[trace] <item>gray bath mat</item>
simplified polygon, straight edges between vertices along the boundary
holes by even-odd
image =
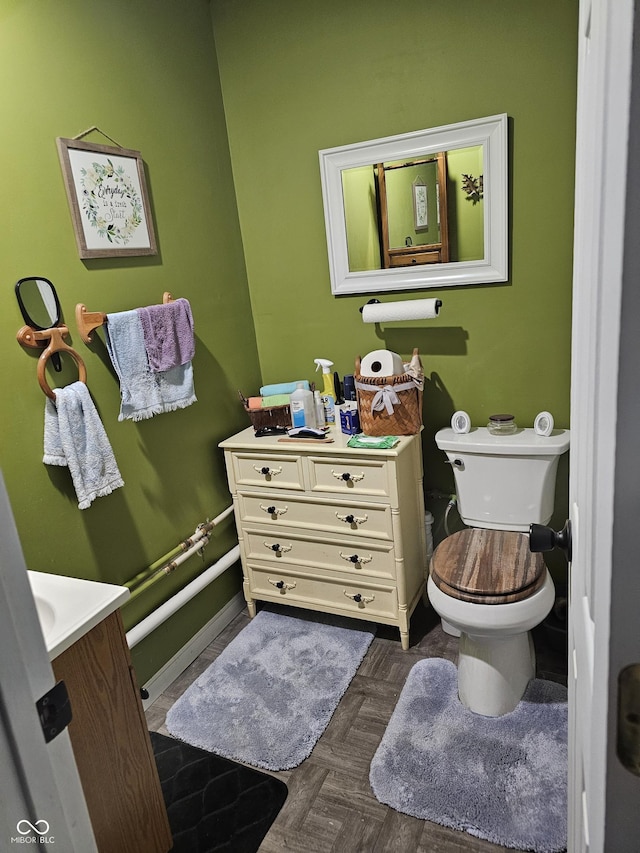
[[[269,770],[284,770],[297,766],[308,756],[327,725],[373,639],[374,632],[369,623],[294,609],[280,610],[272,608],[260,611],[209,667],[187,690],[166,715],[166,727],[171,734],[185,742],[225,757]]]
[[[450,827],[506,847],[550,853],[566,849],[567,784],[567,688],[555,683],[536,679],[531,682],[516,710],[497,719],[473,714],[460,703],[457,694],[457,667],[442,659],[426,659],[413,666],[380,745],[371,763],[370,780],[376,799],[398,811]]]

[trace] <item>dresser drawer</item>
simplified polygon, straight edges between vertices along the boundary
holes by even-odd
[[[294,455],[282,455],[265,453],[261,454],[234,452],[231,457],[235,482],[239,486],[266,486],[270,489],[304,490],[304,469],[302,457]]]
[[[355,617],[362,616],[397,619],[398,614],[397,592],[394,586],[366,582],[360,584],[356,578],[353,582],[337,578],[331,578],[310,574],[302,576],[257,566],[250,566],[249,570],[252,592],[256,597],[294,605],[298,603],[311,605],[315,609],[325,609],[330,612],[340,612]]]
[[[389,504],[342,500],[327,500],[320,498],[284,496],[268,492],[240,491],[238,495],[238,504],[242,523],[265,524],[275,532],[285,528],[297,528],[319,533],[330,532],[367,538],[371,537],[389,540],[393,539],[391,511]]]
[[[329,539],[303,537],[287,531],[278,531],[277,534],[253,530],[245,530],[244,545],[246,559],[250,561],[264,561],[302,572],[317,570],[325,570],[353,576],[360,574],[395,580],[395,563],[393,545],[374,540],[360,541],[344,537]]]
[[[313,457],[307,459],[309,467],[310,487],[314,492],[319,491],[337,493],[347,493],[353,496],[360,495],[390,497],[391,491],[389,481],[389,463],[385,460],[368,460]]]

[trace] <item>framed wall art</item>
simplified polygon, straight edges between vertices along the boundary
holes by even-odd
[[[143,162],[139,151],[85,142],[78,139],[57,138],[57,145],[80,258],[96,258],[153,255],[157,254],[156,238],[150,210]]]
[[[417,178],[412,185],[413,199],[414,227],[414,231],[419,231],[428,230],[428,209],[427,186],[421,178]]]

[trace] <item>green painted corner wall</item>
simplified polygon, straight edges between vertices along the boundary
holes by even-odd
[[[427,378],[424,409],[425,480],[427,488],[453,489],[452,476],[432,438],[458,408],[468,411],[474,423],[484,425],[492,412],[512,411],[522,426],[531,426],[538,411],[550,409],[560,427],[569,424],[571,293],[578,1],[483,0],[470,6],[466,0],[399,0],[390,7],[384,0],[345,3],[340,0],[302,5],[294,0],[212,0],[213,21],[260,362],[265,382],[300,374],[312,379],[314,357],[331,358],[340,374],[353,372],[355,356],[384,346],[407,356],[419,346]],[[318,159],[320,149],[502,113],[509,116],[510,275],[505,284],[375,295],[384,300],[436,296],[444,300],[440,318],[419,324],[363,325],[358,309],[370,296],[331,296]]]
[[[61,0],[55,4],[25,0],[3,5],[0,14],[0,100],[3,106],[0,152],[4,165],[0,265],[0,356],[3,366],[4,401],[0,423],[0,461],[29,568],[116,583],[126,582],[194,532],[199,523],[220,513],[231,502],[219,441],[248,424],[237,398],[237,388],[251,390],[261,383],[208,2],[200,0],[177,4],[172,0],[114,0],[106,7],[96,0]],[[118,461],[126,486],[80,512],[67,470],[42,465],[44,396],[36,380],[36,354],[18,345],[15,334],[23,323],[14,294],[13,283],[27,275],[45,275],[56,285],[73,345],[85,361],[89,387]],[[118,422],[119,390],[99,331],[89,347],[82,342],[75,326],[74,307],[80,301],[91,311],[114,312],[160,302],[165,289],[191,300],[197,341],[193,369],[198,402],[187,409],[140,422]],[[56,149],[56,136],[72,137],[95,125],[123,146],[141,151],[144,160],[160,252],[155,257],[79,260]],[[236,565],[133,652],[140,681],[145,682],[240,589],[240,569]],[[197,555],[122,611],[128,628],[201,571],[202,563]],[[205,564],[211,564],[237,542],[232,518],[222,523],[204,552]],[[46,373],[51,386],[76,381],[76,368],[67,359],[64,374]],[[95,131],[87,140],[112,144]]]
[[[330,357],[341,374],[352,372],[355,356],[384,345],[405,355],[418,345],[426,371],[424,450],[426,487],[450,488],[449,473],[433,444],[433,435],[457,407],[466,409],[479,424],[493,411],[510,409],[525,426],[545,407],[562,427],[568,425],[577,1],[482,0],[471,15],[465,1],[398,0],[391,15],[382,0],[304,4],[290,0],[112,0],[107,11],[97,0],[5,2],[0,11],[1,153],[5,167],[0,223],[3,236],[0,344],[6,397],[0,422],[0,461],[29,567],[117,583],[126,582],[230,503],[219,441],[248,423],[237,401],[237,388],[251,394],[261,383],[312,374],[314,357]],[[445,306],[437,321],[383,328],[362,325],[358,309],[369,296],[333,298],[330,291],[318,163],[318,149],[503,112],[510,116],[510,276],[507,284],[387,295],[386,299],[441,296]],[[12,288],[18,277],[35,274],[49,277],[57,287],[73,344],[86,361],[89,385],[127,485],[84,511],[78,511],[68,473],[41,463],[44,397],[36,382],[36,355],[20,347],[14,337],[22,322]],[[75,330],[74,305],[110,312],[158,302],[165,289],[191,300],[198,342],[194,364],[198,404],[139,424],[117,422],[119,391],[101,339],[86,347]],[[144,157],[159,248],[158,257],[83,261],[78,258],[55,145],[56,136],[72,137],[94,126]],[[239,588],[239,570],[231,570],[140,646],[133,656],[141,681],[148,680]],[[125,611],[126,624],[133,624],[193,577],[202,567],[197,556]],[[235,531],[230,518],[216,533],[204,555],[209,564],[235,544]],[[57,384],[75,381],[75,368],[68,364]],[[558,482],[560,498],[566,488],[566,465]],[[108,142],[94,131],[87,139]]]

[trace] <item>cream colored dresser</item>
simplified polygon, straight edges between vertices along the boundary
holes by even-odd
[[[279,441],[277,437],[256,438],[252,426],[219,444],[224,449],[229,485],[233,498],[243,571],[244,592],[250,616],[256,615],[256,600],[269,601],[398,626],[403,650],[409,647],[409,619],[424,590],[427,571],[422,477],[423,473],[420,435],[404,437],[390,450],[348,449],[348,436],[332,429],[333,443]]]

